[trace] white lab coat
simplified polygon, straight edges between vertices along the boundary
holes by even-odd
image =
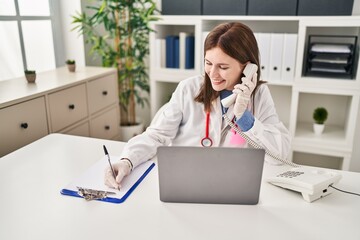
[[[131,139],[125,147],[121,157],[130,159],[135,167],[145,161],[155,156],[158,146],[165,145],[201,146],[201,139],[205,137],[206,119],[206,115],[203,104],[193,101],[198,92],[203,81],[203,76],[196,76],[184,80],[179,83],[170,100],[167,104],[158,111],[152,122],[145,132]],[[279,120],[270,92],[266,84],[262,84],[257,91],[255,99],[255,121],[253,127],[244,133],[261,146],[284,159],[287,157],[290,149],[290,134],[283,124]],[[210,121],[209,136],[213,142],[213,146],[221,146],[230,147],[229,142],[230,131],[228,128],[223,131],[226,126],[222,117],[222,112],[220,102],[220,96],[212,104],[213,108],[210,115]],[[226,112],[231,120],[234,115],[231,106]],[[248,147],[246,143],[244,147]],[[252,106],[251,101],[249,106]]]

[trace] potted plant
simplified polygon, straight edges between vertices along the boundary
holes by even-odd
[[[30,70],[26,69],[24,72],[25,74],[26,80],[27,78],[28,83],[34,83],[36,79],[36,71],[34,70]]]
[[[319,107],[315,109],[313,113],[313,117],[314,121],[315,121],[313,125],[313,129],[316,135],[321,135],[324,129],[324,124],[327,119],[328,115],[328,114],[327,110],[323,107]]]
[[[136,118],[136,103],[143,107],[148,103],[148,99],[141,94],[142,91],[149,92],[150,89],[146,63],[146,58],[149,53],[149,34],[152,30],[149,25],[151,21],[155,21],[159,18],[155,15],[157,12],[155,0],[100,0],[85,8],[90,9],[91,14],[84,13],[73,16],[74,29],[76,29],[85,36],[85,42],[91,45],[91,53],[101,57],[103,67],[116,67],[118,71],[118,80],[120,111],[121,130],[128,126],[134,126],[139,124]],[[140,133],[144,127],[140,127]],[[133,136],[133,133],[128,136]],[[121,139],[126,141],[127,139]]]
[[[76,64],[75,60],[69,59],[68,60],[67,59],[65,63],[67,64],[67,65],[69,72],[75,72],[76,68]]]

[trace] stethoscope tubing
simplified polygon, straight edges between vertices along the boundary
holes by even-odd
[[[212,140],[209,136],[209,132],[210,118],[210,112],[208,112],[210,111],[206,112],[206,124],[205,133],[205,137],[201,139],[201,145],[204,147],[211,147],[212,145]]]

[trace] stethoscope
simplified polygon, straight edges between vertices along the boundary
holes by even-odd
[[[206,113],[206,120],[205,133],[205,137],[201,139],[201,145],[204,147],[211,147],[213,143],[213,142],[209,135],[210,118],[210,113],[208,110]],[[222,108],[222,113],[225,114],[227,110],[227,109]]]
[[[205,137],[201,139],[201,145],[204,147],[211,147],[213,143],[210,137],[209,136],[209,131],[210,117],[210,113],[208,110],[206,113],[206,124],[205,133]]]

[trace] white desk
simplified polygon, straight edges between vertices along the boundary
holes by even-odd
[[[360,239],[360,197],[337,192],[312,203],[305,202],[300,194],[263,183],[260,198],[260,203],[254,206],[236,205],[186,204],[164,203],[159,200],[157,167],[155,167],[123,204],[115,204],[96,201],[88,202],[82,199],[61,195],[60,190],[104,155],[102,145],[106,144],[110,153],[114,155],[121,153],[123,143],[112,141],[55,134],[51,134],[0,159],[0,239],[6,240],[19,239],[53,240],[76,239],[188,239],[306,239]],[[342,172],[343,176],[338,187],[351,191],[360,192],[360,173]],[[282,167],[270,166],[266,164],[264,171],[265,176],[282,170]]]

